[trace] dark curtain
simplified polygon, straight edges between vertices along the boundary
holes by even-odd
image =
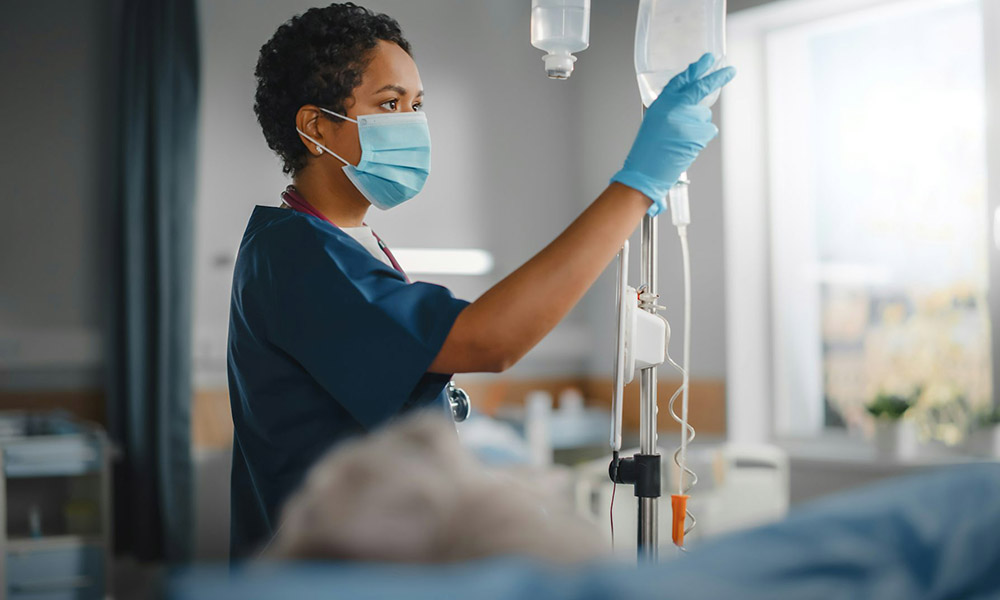
[[[117,74],[115,187],[112,202],[112,307],[109,366],[108,420],[110,435],[122,452],[115,465],[115,513],[116,552],[146,560],[185,561],[191,556],[193,533],[192,471],[190,437],[193,219],[199,71],[199,50],[195,0],[119,0],[115,5]]]

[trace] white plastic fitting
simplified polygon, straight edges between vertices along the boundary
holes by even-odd
[[[659,316],[638,308],[638,293],[635,288],[627,287],[624,305],[626,310],[625,331],[625,342],[624,383],[632,382],[636,371],[661,364],[666,361],[666,322]]]

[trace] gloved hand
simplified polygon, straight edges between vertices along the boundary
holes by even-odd
[[[735,69],[727,67],[706,75],[705,74],[716,62],[712,54],[705,54],[683,72],[672,78],[646,112],[635,140],[622,168],[611,179],[642,192],[653,202],[647,214],[654,217],[667,207],[666,197],[670,189],[693,162],[700,152],[718,133],[718,129],[711,121],[711,109],[699,105],[700,101],[730,81],[735,75]]]

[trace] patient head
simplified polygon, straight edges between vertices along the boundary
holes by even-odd
[[[369,436],[340,445],[313,467],[300,490],[292,496],[283,509],[281,527],[265,556],[274,558],[414,562],[449,562],[501,555],[525,555],[564,563],[595,558],[607,550],[594,525],[575,515],[569,503],[554,492],[529,483],[514,471],[486,467],[460,445],[452,424],[436,414],[424,414],[399,422]]]

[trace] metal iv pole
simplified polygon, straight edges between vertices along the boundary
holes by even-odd
[[[636,301],[625,295],[638,292],[638,308],[652,314],[656,313],[658,296],[657,261],[658,249],[657,218],[645,214],[641,223],[641,284],[637,291],[627,287],[628,241],[624,243],[619,256],[619,282],[617,306],[619,324],[615,365],[615,388],[611,445],[613,450],[613,457],[609,469],[609,475],[613,482],[632,485],[638,502],[637,553],[639,562],[657,561],[658,555],[658,504],[661,493],[661,471],[660,456],[657,451],[657,368],[662,358],[655,365],[640,369],[640,452],[632,457],[619,457],[624,378],[623,366],[627,346],[625,328],[626,303]]]
[[[636,485],[636,494],[638,498],[638,556],[640,560],[656,561],[658,557],[658,505],[660,493],[659,458],[657,451],[657,366],[640,370],[640,456],[654,457],[651,461],[657,470],[654,482],[645,490]],[[658,292],[657,268],[658,244],[657,218],[645,214],[641,224],[641,272],[645,292],[655,299]],[[657,310],[655,300],[639,307],[655,315]]]

